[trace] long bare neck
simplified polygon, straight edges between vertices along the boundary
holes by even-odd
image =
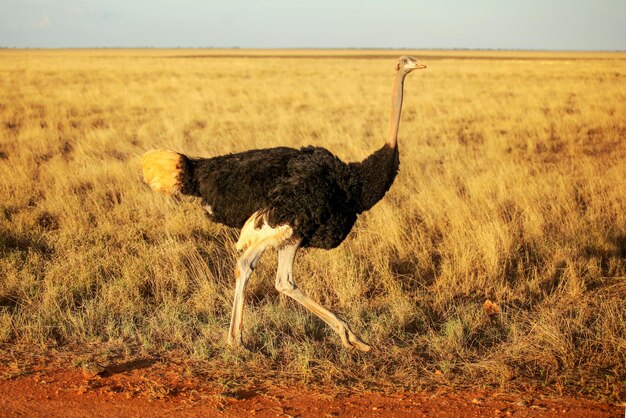
[[[388,131],[386,144],[393,149],[397,148],[397,138],[398,134],[403,98],[403,86],[406,73],[398,71],[395,76],[393,84],[392,93],[390,118],[389,120]]]
[[[369,209],[382,199],[391,186],[397,174],[399,165],[399,157],[397,143],[397,139],[403,96],[403,84],[406,73],[398,71],[394,79],[392,95],[391,111],[389,123],[387,140],[383,147],[376,151],[361,162],[349,164],[360,187],[356,201],[357,212],[362,212]]]

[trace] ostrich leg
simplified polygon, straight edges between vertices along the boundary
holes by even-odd
[[[267,246],[263,241],[254,245],[250,246],[238,260],[235,268],[236,284],[231,320],[228,337],[228,341],[230,345],[241,346],[242,344],[243,309],[244,303],[244,293],[247,282],[258,260],[265,250]]]
[[[283,245],[279,250],[278,257],[278,266],[275,284],[276,289],[294,299],[320,318],[332,328],[338,334],[342,341],[343,346],[347,348],[355,348],[361,351],[370,351],[370,346],[362,342],[351,330],[348,324],[344,321],[338,318],[331,312],[311,299],[298,288],[292,276],[292,270],[293,264],[299,243]]]
[[[283,225],[273,228],[264,223],[262,226],[256,226],[260,216],[256,212],[247,221],[241,231],[239,239],[236,245],[237,250],[243,251],[242,255],[238,258],[235,270],[236,280],[236,285],[231,320],[228,337],[229,344],[236,346],[242,346],[242,337],[244,294],[247,282],[255,267],[258,260],[266,249],[270,247],[276,247],[280,245],[291,237],[292,231],[288,225]]]

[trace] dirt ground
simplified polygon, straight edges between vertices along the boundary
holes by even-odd
[[[137,416],[202,416],[317,417],[371,417],[380,416],[409,417],[432,416],[445,417],[496,416],[532,417],[539,416],[595,417],[624,417],[624,405],[611,404],[582,399],[546,397],[539,393],[510,394],[484,391],[453,392],[448,389],[430,392],[406,392],[332,391],[310,388],[281,386],[270,383],[230,390],[228,386],[203,377],[186,376],[175,368],[147,360],[134,360],[104,367],[96,363],[87,363],[77,367],[47,364],[31,367],[27,370],[13,370],[5,364],[0,378],[0,416],[54,416],[77,417],[89,416],[112,417]]]

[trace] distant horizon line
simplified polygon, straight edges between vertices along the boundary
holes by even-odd
[[[377,51],[505,51],[530,52],[626,52],[626,49],[566,49],[534,48],[474,48],[460,47],[450,48],[428,47],[411,48],[407,47],[236,47],[186,46],[169,47],[161,46],[88,46],[80,47],[76,46],[62,47],[15,46],[0,46],[0,49],[49,50],[78,50],[91,49],[126,50],[141,49],[182,50],[186,49],[209,50],[258,50],[262,51],[283,50],[297,51],[298,50],[331,50],[342,51],[351,50],[362,51],[366,50]]]

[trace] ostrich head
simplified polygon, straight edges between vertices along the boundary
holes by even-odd
[[[409,56],[401,56],[398,61],[396,66],[396,70],[401,73],[406,74],[416,69],[422,69],[426,68],[426,65],[419,63],[416,58]]]

